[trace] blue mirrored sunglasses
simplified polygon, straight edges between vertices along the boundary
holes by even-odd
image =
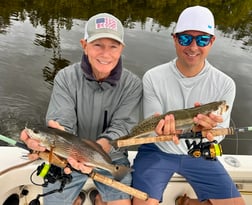
[[[194,38],[196,41],[197,46],[202,47],[204,47],[208,45],[209,44],[212,37],[211,35],[202,35],[194,36],[187,34],[176,34],[176,36],[178,39],[179,44],[183,46],[189,46],[192,42]]]

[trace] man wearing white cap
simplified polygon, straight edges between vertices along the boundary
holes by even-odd
[[[173,34],[172,34],[177,55],[177,58],[167,63],[155,67],[146,72],[143,78],[143,83],[144,95],[143,100],[144,118],[148,117],[156,113],[165,113],[172,110],[182,109],[196,106],[214,101],[225,100],[229,106],[229,110],[222,116],[213,114],[205,115],[199,114],[193,118],[196,125],[194,129],[199,131],[203,129],[211,129],[215,127],[229,127],[230,116],[235,96],[236,88],[234,81],[228,76],[210,64],[206,59],[211,48],[215,40],[214,29],[214,17],[210,10],[201,6],[194,6],[186,9],[180,14]],[[193,187],[198,199],[191,199],[187,196],[178,196],[175,200],[175,205],[245,205],[243,200],[235,185],[225,169],[217,159],[209,159],[209,156],[202,155],[197,158],[190,155],[188,144],[192,145],[193,141],[189,140],[187,144],[185,139],[180,139],[175,135],[172,141],[141,145],[138,150],[138,153],[134,161],[133,183],[133,187],[141,190],[149,194],[150,198],[146,201],[135,198],[133,200],[133,205],[158,205],[162,198],[163,193],[169,181],[175,172],[185,177],[188,182]],[[173,134],[181,132],[175,129],[175,120],[173,115],[168,115],[160,121],[155,130],[156,134],[161,135]],[[220,135],[215,139],[209,132],[204,142],[211,142],[216,139],[218,143],[225,137]]]
[[[109,141],[128,134],[133,126],[139,121],[139,107],[142,96],[142,84],[140,78],[122,67],[122,61],[121,56],[124,46],[124,28],[120,21],[112,15],[105,13],[101,13],[90,18],[86,23],[84,39],[80,39],[83,50],[83,54],[81,62],[69,66],[59,71],[55,78],[53,90],[46,117],[47,125],[55,128],[62,129],[75,134],[79,137],[85,137],[95,141],[109,154],[114,164],[118,164],[130,166],[126,150],[116,150],[110,145]],[[67,185],[62,193],[55,193],[44,197],[44,205],[68,205],[72,204],[80,192],[83,186],[88,179],[88,175],[72,172],[73,180]],[[131,205],[130,195],[95,181],[94,182],[105,204],[112,205]],[[39,143],[29,138],[24,130],[21,134],[21,138],[32,149],[40,151],[44,151],[45,148],[39,146]],[[88,174],[92,171],[92,167],[85,166],[73,159],[68,159],[70,164],[76,169]],[[59,188],[60,182],[44,187],[44,193]],[[128,173],[120,182],[131,186],[131,173]],[[95,192],[90,192],[92,202],[97,204],[101,201],[94,200],[95,196]],[[111,178],[111,174],[103,170],[96,171]]]

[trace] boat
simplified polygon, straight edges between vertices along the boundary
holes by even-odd
[[[28,151],[18,147],[12,146],[0,146],[0,182],[1,186],[0,193],[0,204],[5,205],[24,205],[31,204],[31,201],[37,198],[38,194],[42,194],[42,190],[41,186],[34,185],[31,180],[39,184],[43,184],[43,179],[35,173],[39,166],[45,162],[42,160],[38,160],[31,162],[27,158]],[[218,157],[221,162],[229,173],[246,202],[246,205],[252,205],[252,155],[227,155],[225,154]],[[192,188],[183,177],[175,173],[171,180],[168,184],[164,193],[162,205],[174,205],[174,202],[177,196],[186,194],[190,197],[197,198]],[[88,179],[87,183],[84,185],[83,190],[86,192],[94,187],[92,179]],[[137,151],[129,151],[129,158],[131,163],[132,163]],[[87,197],[83,205],[91,205],[90,201]],[[41,205],[43,204],[43,197],[40,197],[39,200]]]

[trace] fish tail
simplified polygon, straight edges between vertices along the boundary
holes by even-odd
[[[114,176],[115,180],[119,181],[125,177],[129,172],[133,171],[133,169],[129,167],[121,165],[115,165],[115,166],[112,173],[110,173]]]

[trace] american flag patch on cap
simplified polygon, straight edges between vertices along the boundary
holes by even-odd
[[[95,25],[96,29],[103,29],[101,28],[109,29],[117,31],[117,23],[115,19],[107,17],[103,17],[101,18],[97,18],[95,22]]]

